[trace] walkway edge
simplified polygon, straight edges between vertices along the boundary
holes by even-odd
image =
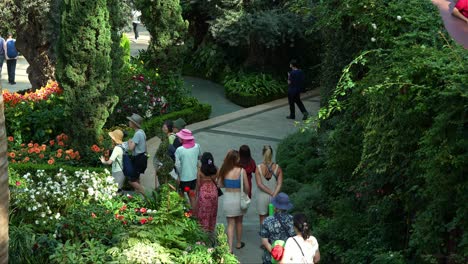
[[[191,124],[186,127],[194,133],[198,131],[203,130],[207,128],[218,126],[224,123],[231,122],[231,121],[249,116],[283,106],[288,105],[288,98],[282,98],[276,100],[259,105],[247,108],[234,112],[220,116],[215,117],[207,120],[192,124]],[[301,99],[306,99],[311,97],[315,97],[320,95],[319,89],[315,89],[304,93],[301,95]]]

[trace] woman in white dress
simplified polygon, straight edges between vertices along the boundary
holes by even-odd
[[[273,151],[271,146],[267,145],[263,147],[262,153],[263,157],[263,162],[257,166],[255,173],[256,181],[258,188],[256,195],[256,208],[259,215],[260,225],[262,225],[264,220],[268,215],[268,210],[269,204],[272,198],[276,196],[280,191],[282,186],[283,178],[283,173],[279,165],[272,161]]]
[[[319,246],[316,238],[310,235],[310,227],[306,220],[305,214],[297,214],[293,216],[294,229],[297,235],[287,239],[284,247],[284,251],[282,259],[280,262],[281,264],[292,263],[317,263],[320,261],[320,257]]]

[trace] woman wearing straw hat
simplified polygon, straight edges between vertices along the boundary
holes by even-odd
[[[136,171],[138,171],[136,178],[129,178],[129,184],[138,192],[144,195],[144,190],[140,183],[140,174],[144,173],[147,167],[147,158],[146,154],[147,150],[146,143],[146,137],[145,132],[141,129],[141,125],[144,119],[139,115],[134,113],[132,116],[126,118],[129,120],[129,126],[135,130],[133,138],[128,141],[128,150],[132,151],[133,157],[133,164]]]
[[[123,162],[122,164],[123,158],[123,150],[120,146],[123,142],[123,137],[124,135],[122,131],[117,129],[108,133],[112,140],[114,148],[110,157],[107,162],[103,156],[100,157],[102,164],[108,165],[112,165],[112,175],[114,180],[118,185],[119,192],[122,189],[125,177],[122,168]]]
[[[180,191],[188,194],[191,206],[194,207],[196,201],[195,196],[198,168],[198,161],[201,155],[200,145],[196,144],[191,131],[187,129],[183,129],[176,134],[181,141],[182,146],[178,148],[175,152],[175,165],[178,175],[178,180]]]

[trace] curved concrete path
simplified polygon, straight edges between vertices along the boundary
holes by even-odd
[[[432,2],[439,8],[440,14],[443,20],[445,27],[452,38],[466,49],[468,49],[468,24],[461,20],[451,15],[453,9],[457,0],[432,0]]]

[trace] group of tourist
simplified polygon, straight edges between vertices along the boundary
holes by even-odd
[[[283,180],[283,173],[281,167],[273,161],[273,150],[271,146],[267,145],[262,148],[263,161],[257,165],[252,157],[249,146],[245,145],[240,146],[239,150],[229,150],[226,155],[219,169],[215,164],[213,155],[209,152],[202,152],[199,144],[195,143],[195,138],[190,130],[185,128],[186,122],[180,118],[176,120],[164,122],[162,129],[167,138],[162,139],[169,141],[168,155],[174,159],[177,184],[181,196],[187,197],[202,228],[213,236],[215,230],[218,208],[218,198],[222,196],[223,207],[227,222],[227,236],[230,250],[243,248],[246,244],[242,241],[243,217],[248,209],[241,209],[241,192],[256,201],[255,206],[259,216],[261,244],[264,254],[262,259],[264,263],[270,263],[276,259],[281,259],[280,263],[317,263],[320,258],[317,241],[310,233],[310,225],[303,214],[292,216],[286,212],[293,207],[287,194],[280,192]],[[123,167],[123,153],[131,150],[134,160],[133,165],[138,172],[135,177],[128,178],[130,184],[137,192],[144,193],[143,189],[140,183],[140,174],[144,173],[147,163],[146,133],[141,129],[143,118],[136,113],[128,118],[130,126],[135,132],[134,136],[126,142],[123,141],[124,133],[118,129],[108,133],[114,145],[110,159],[100,158],[103,164],[112,165],[112,175],[119,188],[122,188],[125,178]],[[252,179],[254,173],[257,187],[256,193],[252,194]],[[236,241],[234,245],[234,236]]]
[[[6,40],[0,36],[0,78],[1,76],[2,69],[3,65],[3,62],[6,60],[8,75],[8,80],[9,84],[13,85],[16,84],[15,79],[16,64],[18,56],[18,52],[16,48],[16,41],[11,33],[8,33],[7,39]]]

